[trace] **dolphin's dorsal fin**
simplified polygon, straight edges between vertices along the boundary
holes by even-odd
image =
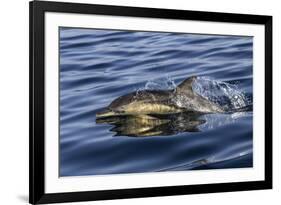
[[[192,84],[196,79],[197,77],[195,76],[191,76],[193,77],[190,77],[186,79],[182,82],[176,87],[176,92],[191,93],[193,93]]]

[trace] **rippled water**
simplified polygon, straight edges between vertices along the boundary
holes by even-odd
[[[252,37],[184,34],[153,32],[141,32],[67,28],[60,28],[60,176],[71,176],[166,171],[176,170],[232,168],[252,167],[252,117]],[[180,82],[191,76],[199,76],[193,86],[193,90],[205,98],[222,107],[229,112],[217,114],[182,113],[154,118],[127,116],[100,120],[96,118],[96,114],[118,97],[138,90],[165,90],[174,89]]]

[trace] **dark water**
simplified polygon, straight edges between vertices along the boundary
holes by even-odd
[[[252,37],[203,35],[148,32],[137,32],[85,29],[60,28],[60,176],[70,176],[165,171],[252,167],[252,96]],[[144,118],[126,117],[101,121],[96,120],[96,113],[111,103],[115,98],[134,91],[145,90],[161,90],[172,89],[187,77],[195,75],[199,77],[193,85],[193,90],[204,97],[230,111],[223,114],[180,114],[157,120]]]

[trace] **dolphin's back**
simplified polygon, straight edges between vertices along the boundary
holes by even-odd
[[[151,102],[151,101],[155,102],[164,101],[170,100],[173,96],[173,94],[172,92],[168,90],[169,91],[159,90],[143,90],[145,91],[140,91],[136,92],[135,96],[135,100],[146,102]]]
[[[119,97],[112,102],[109,106],[109,108],[113,110],[123,105],[134,102],[153,103],[159,102],[166,101],[170,100],[172,98],[171,91],[153,90],[145,90],[141,91],[138,91],[127,94],[123,96]]]

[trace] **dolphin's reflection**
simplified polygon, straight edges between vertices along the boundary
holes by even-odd
[[[203,115],[202,114],[193,112],[185,112],[187,113],[182,113],[163,115],[125,115],[100,118],[96,119],[96,124],[102,124],[106,123],[115,126],[109,130],[116,133],[115,137],[116,136],[144,137],[147,136],[164,136],[177,134],[183,132],[196,132],[200,131],[199,129],[199,125],[203,124],[207,121],[199,118]]]

